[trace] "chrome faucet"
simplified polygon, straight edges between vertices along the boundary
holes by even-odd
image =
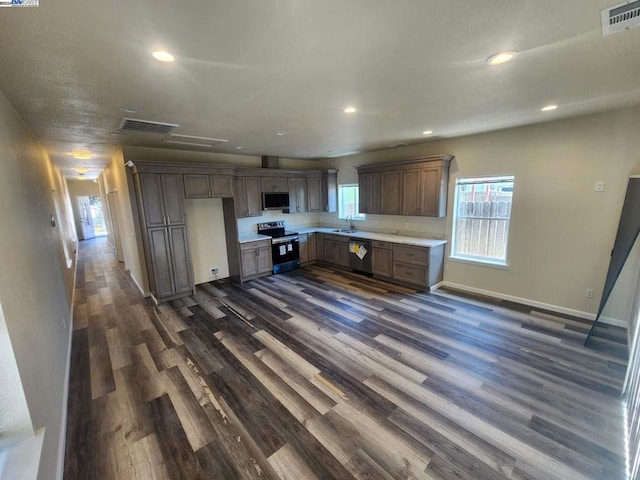
[[[349,225],[349,230],[351,231],[355,231],[356,229],[353,221],[353,217],[350,215],[349,214],[346,218],[346,223],[350,224]]]

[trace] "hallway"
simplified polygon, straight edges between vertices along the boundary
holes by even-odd
[[[616,394],[624,375],[624,362],[614,356],[581,347],[588,322],[522,312],[441,292],[426,294],[318,265],[240,285],[220,281],[198,286],[197,295],[156,307],[142,296],[114,258],[104,237],[80,243],[75,301],[65,473],[65,480],[178,479],[417,479],[622,480],[624,475],[622,404]]]

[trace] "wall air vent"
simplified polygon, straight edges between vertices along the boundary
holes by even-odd
[[[640,24],[640,0],[629,1],[601,10],[602,33],[604,37],[624,30],[639,26]]]
[[[144,120],[127,118],[123,118],[118,126],[119,130],[143,133],[161,134],[165,135],[180,125],[174,124],[164,123]]]

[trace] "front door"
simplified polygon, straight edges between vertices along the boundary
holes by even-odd
[[[87,240],[95,237],[95,232],[93,220],[91,212],[90,201],[88,196],[77,196],[80,228],[79,235],[81,240]]]

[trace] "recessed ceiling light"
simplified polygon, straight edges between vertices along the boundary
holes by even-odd
[[[425,130],[427,131],[423,131],[423,135],[429,135],[433,134],[433,131],[431,130]]]
[[[244,148],[241,146],[236,146],[235,148],[236,150],[240,150]]]
[[[286,132],[276,132],[277,137],[278,136],[282,136],[286,135]]]
[[[549,105],[547,106],[546,106],[541,109],[543,112],[547,112],[552,111],[557,109],[559,107],[556,105]]]
[[[91,152],[83,150],[78,150],[76,151],[72,151],[71,154],[74,158],[84,160],[92,158],[92,156]]]
[[[137,113],[137,109],[128,107],[122,107],[120,110],[125,113],[127,113],[132,114]]]
[[[166,51],[162,50],[158,50],[153,52],[152,51],[152,56],[159,61],[164,62],[173,62],[174,60],[174,56],[170,53]]]
[[[344,109],[344,112],[350,114],[350,113],[354,113],[358,110],[353,106],[349,106]]]
[[[503,51],[505,52],[500,52],[493,55],[487,59],[486,63],[493,66],[503,64],[508,62],[514,59],[518,55],[518,51]]]

